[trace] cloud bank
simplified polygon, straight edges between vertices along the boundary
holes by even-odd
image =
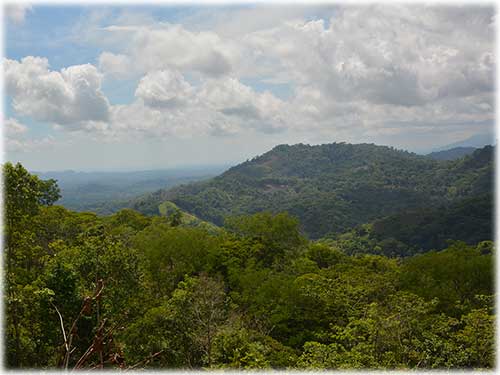
[[[490,126],[494,119],[494,8],[470,6],[453,7],[372,5],[328,7],[328,17],[301,16],[300,8],[276,18],[275,24],[266,15],[266,7],[234,11],[230,23],[213,23],[205,30],[202,25],[176,24],[155,21],[147,17],[135,24],[127,17],[90,24],[94,44],[105,41],[95,64],[76,65],[52,72],[47,58],[28,56],[19,61],[6,59],[4,63],[7,93],[17,114],[53,124],[61,129],[90,132],[100,137],[195,137],[200,135],[233,136],[249,131],[265,134],[300,132],[351,139],[361,135],[374,138],[386,135],[453,132],[462,134]],[[134,98],[130,103],[117,105],[109,102],[101,88],[104,79],[109,82],[136,79]],[[280,95],[278,87],[285,87],[286,95]],[[238,23],[240,32],[231,32]]]

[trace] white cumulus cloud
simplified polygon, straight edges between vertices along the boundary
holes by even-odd
[[[60,71],[50,71],[48,60],[44,58],[28,56],[19,61],[7,59],[4,60],[4,65],[6,92],[12,99],[12,107],[20,115],[29,116],[38,121],[49,122],[63,126],[78,127],[90,121],[97,122],[105,122],[109,120],[109,102],[101,90],[101,75],[95,67],[90,64],[71,66]]]
[[[176,71],[161,70],[149,73],[141,79],[135,92],[135,96],[142,99],[149,107],[158,107],[173,108],[189,104],[194,105],[193,101],[195,98],[192,86],[187,82],[181,74]]]
[[[452,135],[484,130],[494,122],[494,74],[496,67],[494,51],[494,8],[485,6],[459,6],[385,5],[333,6],[312,9],[296,8],[281,12],[277,6],[269,14],[264,6],[220,13],[205,10],[177,24],[157,22],[154,17],[126,15],[116,19],[99,18],[91,21],[92,28],[79,25],[80,29],[88,29],[93,38],[84,39],[98,44],[103,52],[97,57],[99,70],[89,63],[52,72],[45,58],[27,57],[20,61],[5,60],[5,73],[7,92],[17,113],[66,128],[117,137],[121,136],[186,137],[202,135],[237,135],[247,130],[268,134],[272,133],[301,132],[305,137],[311,133],[319,139],[345,139],[353,141],[387,135],[432,133]],[[108,77],[110,87],[114,79],[126,79],[136,84],[133,98],[129,104],[111,105],[101,90],[102,76]]]
[[[113,34],[117,40],[129,40],[127,51],[136,68],[146,72],[165,69],[171,69],[197,72],[209,76],[219,76],[229,73],[232,69],[238,54],[238,47],[229,40],[222,40],[216,33],[209,31],[192,32],[180,25],[161,23],[149,26],[126,26],[112,25],[102,29]]]

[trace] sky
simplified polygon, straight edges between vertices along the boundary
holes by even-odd
[[[492,6],[454,6],[378,4],[360,6],[327,4],[313,6],[271,5],[149,5],[90,5],[86,6],[30,5],[16,3],[4,8],[4,159],[22,162],[29,170],[133,170],[238,163],[267,151],[278,144],[317,144],[338,142],[382,144],[421,153],[474,136],[493,133],[495,111],[495,12]]]

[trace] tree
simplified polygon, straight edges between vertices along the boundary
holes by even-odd
[[[132,242],[141,255],[145,272],[151,295],[155,298],[169,297],[186,274],[191,274],[202,271],[207,267],[209,255],[213,253],[218,245],[218,239],[200,228],[182,227],[171,227],[163,218],[160,218],[135,236]]]
[[[131,358],[139,358],[148,353],[159,351],[165,352],[158,359],[163,366],[198,368],[205,366],[212,367],[212,351],[214,338],[227,317],[227,303],[223,283],[202,273],[199,277],[187,277],[181,282],[168,301],[148,311],[144,317],[127,329],[125,333],[126,350]]]
[[[32,282],[37,276],[35,265],[40,263],[39,260],[42,255],[41,248],[35,241],[35,235],[31,226],[31,220],[38,212],[41,205],[51,205],[60,197],[59,190],[54,180],[42,181],[37,176],[31,175],[19,162],[15,166],[7,162],[3,167],[5,214],[5,227],[4,231],[6,258],[7,321],[9,327],[8,334],[14,334],[12,355],[8,357],[9,363],[14,366],[23,366],[23,347],[21,334],[22,328],[22,301],[20,297],[23,286]]]
[[[461,242],[453,242],[449,248],[439,252],[430,252],[407,259],[403,264],[400,276],[401,287],[429,300],[436,296],[439,300],[439,310],[453,316],[458,317],[474,308],[480,307],[474,298],[476,294],[493,295],[493,281],[492,277],[493,261],[486,242],[476,246],[468,246]]]
[[[170,223],[171,226],[175,227],[180,225],[181,223],[182,225],[182,214],[180,210],[179,209],[175,209],[175,211],[171,214],[170,215],[168,219]]]
[[[261,252],[256,255],[257,259],[267,266],[273,265],[280,267],[291,257],[296,257],[298,249],[307,242],[300,232],[298,220],[287,213],[281,213],[274,215],[269,212],[263,212],[248,216],[231,217],[226,219],[225,226],[229,231],[243,237],[252,239],[262,244]]]

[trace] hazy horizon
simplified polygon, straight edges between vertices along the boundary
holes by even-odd
[[[27,169],[32,173],[100,173],[133,173],[148,172],[187,171],[198,171],[206,169],[216,169],[229,168],[234,164],[209,164],[205,165],[201,164],[181,165],[174,166],[170,167],[159,168],[155,168],[147,169],[149,168],[139,169],[118,169],[120,168],[112,169],[71,169],[49,170],[43,170]]]
[[[155,168],[143,167],[129,169],[127,166],[112,168],[87,168],[77,169],[73,168],[61,169],[41,169],[37,170],[28,168],[31,172],[50,173],[52,172],[57,173],[71,172],[80,173],[128,173],[154,171],[162,171],[191,170],[196,171],[202,169],[212,169],[229,168],[245,161],[261,155],[282,144],[276,144],[269,149],[262,153],[257,154],[238,160],[216,163],[202,164],[204,163],[181,164],[166,166],[159,166]],[[489,144],[496,145],[496,134],[485,134],[478,137],[470,137],[455,143],[420,151],[415,151],[407,150],[390,145],[378,145],[381,146],[394,147],[400,150],[415,153],[419,155],[424,155],[457,147],[470,147],[479,148]],[[311,144],[312,146],[326,144],[324,143],[319,143],[317,144]],[[286,145],[295,145],[300,143],[294,143]],[[466,145],[460,145],[463,141]],[[15,160],[7,160],[15,163]],[[471,141],[469,145],[467,141]],[[476,142],[473,141],[477,138]]]

